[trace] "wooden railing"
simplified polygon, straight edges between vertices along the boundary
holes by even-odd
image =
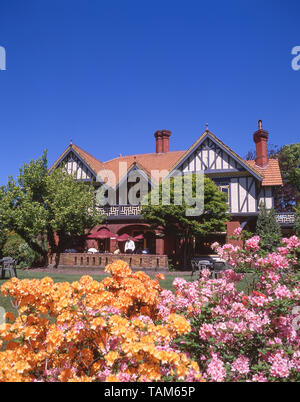
[[[97,207],[100,213],[109,217],[117,217],[136,216],[140,216],[142,207],[139,205],[114,205],[110,206],[105,206],[103,207],[99,206]]]
[[[281,224],[283,226],[287,225],[290,226],[294,225],[295,221],[295,213],[291,212],[284,212],[280,213],[276,213],[276,218],[277,222]]]

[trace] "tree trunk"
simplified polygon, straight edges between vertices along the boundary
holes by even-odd
[[[58,268],[59,266],[60,260],[60,256],[64,251],[67,243],[68,237],[64,232],[59,232],[57,233],[58,237],[58,242],[55,261],[55,268]]]
[[[55,240],[55,236],[53,231],[51,230],[53,229],[48,229],[48,239],[50,247],[50,251],[52,255],[53,254],[55,253],[56,256],[55,261],[55,267],[56,269],[58,265],[57,262],[58,247]],[[59,264],[59,261],[58,262]]]
[[[187,233],[184,238],[183,249],[183,258],[184,256],[183,260],[184,270],[188,268],[188,240],[189,240],[187,236]]]

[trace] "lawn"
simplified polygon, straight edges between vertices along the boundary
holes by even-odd
[[[50,277],[56,282],[72,282],[77,281],[81,278],[82,274],[55,273],[32,272],[28,271],[18,270],[18,279],[40,279],[46,276]],[[169,290],[173,290],[172,283],[176,277],[181,277],[189,281],[196,280],[196,274],[193,278],[188,274],[183,272],[183,273],[165,275],[165,280],[160,282],[162,287]],[[9,311],[15,313],[17,312],[12,306],[9,298],[0,295],[0,307],[4,307],[5,311]],[[239,291],[246,290],[247,284],[247,278],[249,281],[249,276],[239,283],[238,282],[237,288]],[[90,275],[96,280],[101,281],[108,274],[102,273],[104,274],[100,274]],[[6,281],[4,280],[0,280],[0,287]]]

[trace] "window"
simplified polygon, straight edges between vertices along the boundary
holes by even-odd
[[[219,190],[224,193],[226,194],[227,198],[227,204],[231,203],[230,202],[229,195],[229,185],[219,185]]]

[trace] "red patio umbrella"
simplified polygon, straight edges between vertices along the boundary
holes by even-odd
[[[133,240],[135,241],[139,241],[144,239],[144,235],[142,234],[139,235],[134,237]]]
[[[134,238],[126,233],[123,234],[117,237],[117,241],[120,242],[126,242],[128,240],[134,240]]]
[[[104,228],[99,231],[91,234],[89,235],[88,236],[89,239],[103,239],[112,238],[116,238],[116,234],[113,233],[108,230],[109,229]]]

